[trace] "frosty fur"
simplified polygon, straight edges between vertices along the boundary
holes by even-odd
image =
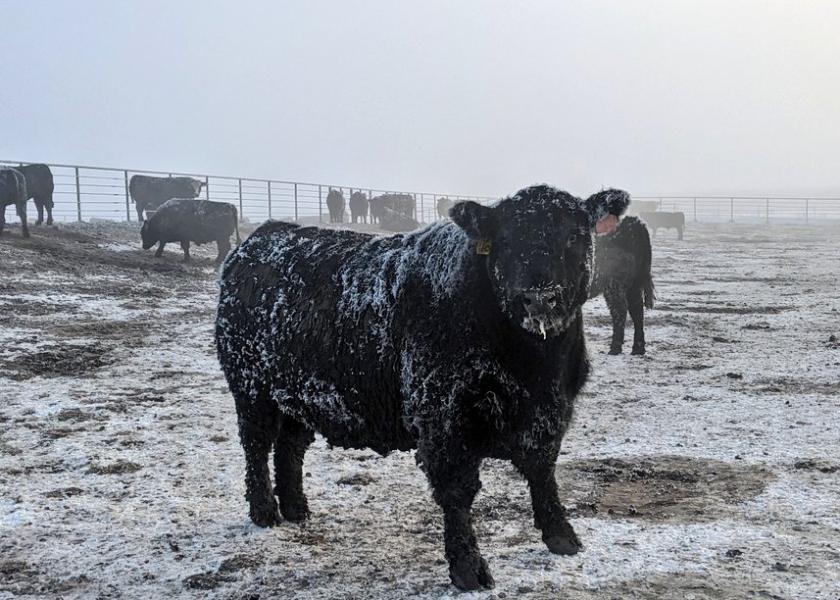
[[[352,223],[356,224],[358,222],[367,223],[368,212],[369,208],[369,202],[367,197],[362,191],[356,191],[351,194],[349,202]]]
[[[593,256],[592,230],[599,216],[624,213],[630,197],[618,192],[585,202],[547,185],[524,189],[490,208],[466,201],[452,207],[451,219],[408,234],[381,238],[359,233],[270,222],[263,225],[230,255],[223,268],[216,331],[217,352],[235,402],[246,461],[246,495],[252,520],[259,526],[276,526],[282,517],[297,522],[309,515],[301,475],[304,453],[318,431],[332,446],[371,448],[380,453],[416,448],[416,460],[428,477],[434,498],[444,511],[445,547],[452,583],[464,590],[493,587],[493,579],[479,551],[472,524],[471,505],[480,488],[479,467],[485,457],[509,459],[529,482],[536,525],[551,553],[575,554],[581,546],[558,499],[553,467],[572,414],[574,400],[589,372],[580,308],[589,295]],[[275,486],[272,490],[267,458],[274,447]],[[475,252],[479,242],[489,248],[488,256]]]
[[[609,354],[616,355],[622,352],[626,319],[628,310],[634,325],[633,355],[645,355],[644,308],[653,308],[655,297],[654,286],[651,273],[652,253],[650,237],[646,226],[639,218],[631,216],[623,219],[613,234],[596,237],[594,278],[590,294],[591,298],[603,294],[611,315],[613,331]]]

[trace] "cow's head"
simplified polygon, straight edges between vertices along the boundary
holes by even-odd
[[[543,338],[559,334],[567,328],[588,296],[591,277],[593,251],[592,232],[607,233],[612,230],[629,203],[629,194],[619,190],[605,190],[583,201],[569,194],[546,185],[528,187],[490,207],[469,201],[457,203],[450,211],[451,219],[465,231],[471,242],[471,251],[486,256],[487,271],[501,309],[512,321],[530,333]]]
[[[141,227],[141,234],[142,246],[145,251],[153,247],[159,240],[157,229],[155,222],[150,219],[146,219]]]
[[[193,197],[197,197],[201,194],[202,187],[204,184],[201,180],[191,179],[191,183],[193,190]]]

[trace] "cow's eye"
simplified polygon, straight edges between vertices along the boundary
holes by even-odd
[[[571,234],[568,238],[567,243],[567,247],[570,247],[576,243],[577,239],[577,235],[575,234]]]

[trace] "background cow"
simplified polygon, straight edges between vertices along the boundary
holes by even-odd
[[[594,278],[590,292],[590,299],[603,293],[611,315],[613,331],[609,354],[616,355],[621,353],[624,340],[624,333],[628,309],[634,324],[634,338],[632,355],[645,355],[644,308],[653,308],[655,296],[651,272],[652,252],[650,237],[644,223],[636,217],[629,216],[623,219],[613,233],[596,237]]]
[[[399,233],[400,232],[407,232],[416,229],[420,226],[419,222],[403,213],[384,206],[380,218],[380,228],[386,231]]]
[[[330,223],[343,223],[345,211],[345,199],[342,192],[336,189],[330,188],[326,200],[330,218]]]
[[[305,519],[309,513],[302,480],[302,462],[316,430],[332,445],[387,452],[417,448],[416,456],[444,513],[445,548],[452,583],[464,590],[493,586],[493,580],[476,544],[470,505],[480,487],[479,466],[486,457],[510,459],[525,476],[531,489],[535,523],[551,553],[574,554],[581,548],[559,499],[554,470],[562,439],[571,420],[573,403],[589,372],[580,308],[588,297],[592,262],[592,231],[601,220],[623,213],[629,201],[626,193],[609,189],[584,201],[545,185],[523,190],[491,207],[464,201],[450,210],[452,221],[439,222],[410,234],[379,238],[363,233],[270,222],[257,229],[226,261],[222,275],[215,335],[219,360],[235,400],[240,438],[246,459],[245,484],[251,519],[260,527]],[[273,446],[275,484],[273,488],[267,459]]]
[[[235,232],[237,245],[240,241],[238,226],[238,216],[236,207],[227,203],[202,200],[175,198],[164,203],[141,227],[142,248],[149,249],[159,242],[155,257],[161,257],[165,244],[171,242],[179,242],[184,252],[184,261],[190,261],[189,249],[191,241],[199,245],[210,242],[216,242],[218,249],[216,263],[220,264],[231,248],[230,238]]]
[[[52,211],[54,207],[53,192],[54,194],[54,181],[52,172],[46,164],[31,164],[18,167],[15,168],[24,175],[26,181],[27,195],[27,200],[32,197],[37,211],[37,215],[36,225],[41,225],[44,220],[44,209],[46,209],[47,215],[47,225],[53,224],[53,218]]]
[[[639,215],[653,232],[653,236],[656,237],[657,228],[663,228],[668,229],[673,228],[677,230],[678,234],[678,239],[682,241],[685,225],[685,216],[683,212],[642,212]]]
[[[144,210],[156,210],[165,202],[172,198],[197,198],[201,191],[204,182],[188,177],[156,177],[141,175],[133,175],[130,180],[129,191],[132,199],[135,203],[139,222],[144,222]]]
[[[15,169],[0,169],[0,234],[2,234],[5,224],[5,213],[8,206],[14,205],[18,216],[21,222],[22,233],[23,237],[30,237],[27,220],[26,211],[26,205],[28,197],[25,177],[21,172]]]
[[[369,202],[366,194],[360,191],[357,191],[352,193],[349,201],[352,223],[357,223],[357,220],[363,223],[367,223],[367,219],[369,207]]]
[[[453,205],[453,203],[450,199],[445,197],[437,198],[436,209],[439,219],[447,219],[449,215],[449,211]]]
[[[415,219],[416,206],[416,202],[413,196],[409,194],[383,194],[370,199],[370,214],[372,223],[380,223],[383,216],[387,209],[411,219]]]

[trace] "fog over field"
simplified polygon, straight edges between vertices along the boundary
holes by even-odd
[[[428,190],[499,197],[534,182],[548,181],[583,196],[604,186],[619,186],[638,194],[705,194],[836,195],[840,180],[835,159],[840,130],[840,79],[832,76],[839,51],[840,4],[831,0],[802,2],[755,0],[695,2],[619,1],[448,2],[437,0],[419,3],[355,0],[336,2],[192,2],[87,0],[72,2],[2,2],[0,117],[3,123],[0,158],[316,181],[335,181],[382,188]]]

